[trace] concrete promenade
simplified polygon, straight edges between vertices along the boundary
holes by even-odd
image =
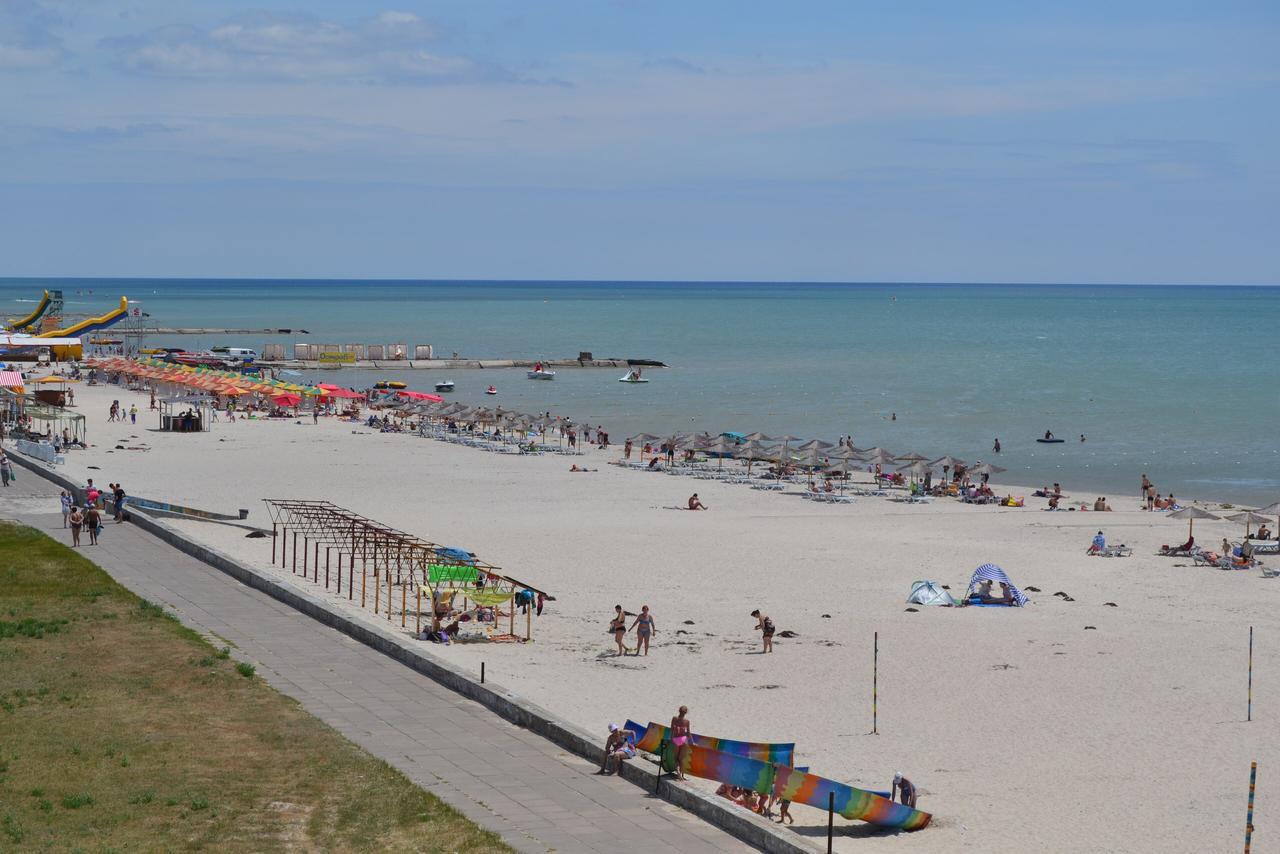
[[[138,595],[164,606],[185,624],[232,648],[234,658],[253,662],[264,679],[363,748],[405,773],[408,777],[521,851],[706,852],[753,850],[730,835],[618,778],[596,776],[593,765],[385,656],[186,555],[132,525],[107,525],[98,547],[83,546],[81,552]],[[69,545],[57,508],[57,488],[21,468],[18,483],[0,493],[0,517],[30,524]]]

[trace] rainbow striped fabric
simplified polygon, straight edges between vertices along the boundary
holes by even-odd
[[[931,815],[866,791],[784,766],[778,764],[774,780],[774,793],[781,799],[824,809],[828,808],[829,794],[834,793],[834,810],[845,818],[863,821],[881,826],[915,830],[924,828],[930,821]]]
[[[770,794],[773,788],[776,767],[783,767],[770,762],[726,753],[695,745],[690,745],[683,755],[683,771],[685,775],[691,775],[751,790],[763,794]],[[675,747],[667,742],[662,757],[664,771],[675,772]]]
[[[691,738],[693,745],[733,755],[770,762],[776,762],[788,765],[793,763],[795,743],[758,743],[732,740],[693,734]],[[657,754],[662,743],[670,739],[669,727],[650,722],[646,728],[633,721],[628,719],[626,728],[640,734],[635,743],[637,750]]]

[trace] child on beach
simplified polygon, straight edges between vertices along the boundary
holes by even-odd
[[[751,616],[756,617],[758,622],[755,629],[762,631],[763,647],[763,653],[772,653],[772,641],[775,630],[772,620],[766,615],[763,615],[758,609],[751,612]]]

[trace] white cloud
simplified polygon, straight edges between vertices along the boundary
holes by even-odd
[[[329,79],[411,83],[477,82],[511,79],[511,75],[498,68],[437,50],[438,33],[426,22],[411,12],[387,11],[354,23],[328,21],[306,16],[257,15],[236,19],[206,30],[187,26],[162,28],[134,37],[110,41],[109,45],[119,50],[119,62],[130,71],[159,76],[280,79],[301,81]]]

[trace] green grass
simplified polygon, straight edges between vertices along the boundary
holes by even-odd
[[[135,597],[74,551],[31,529],[0,522],[0,850],[209,850],[242,852],[301,850],[506,852],[505,845],[318,720],[253,676],[253,665],[231,660],[229,648],[216,649],[158,606]]]

